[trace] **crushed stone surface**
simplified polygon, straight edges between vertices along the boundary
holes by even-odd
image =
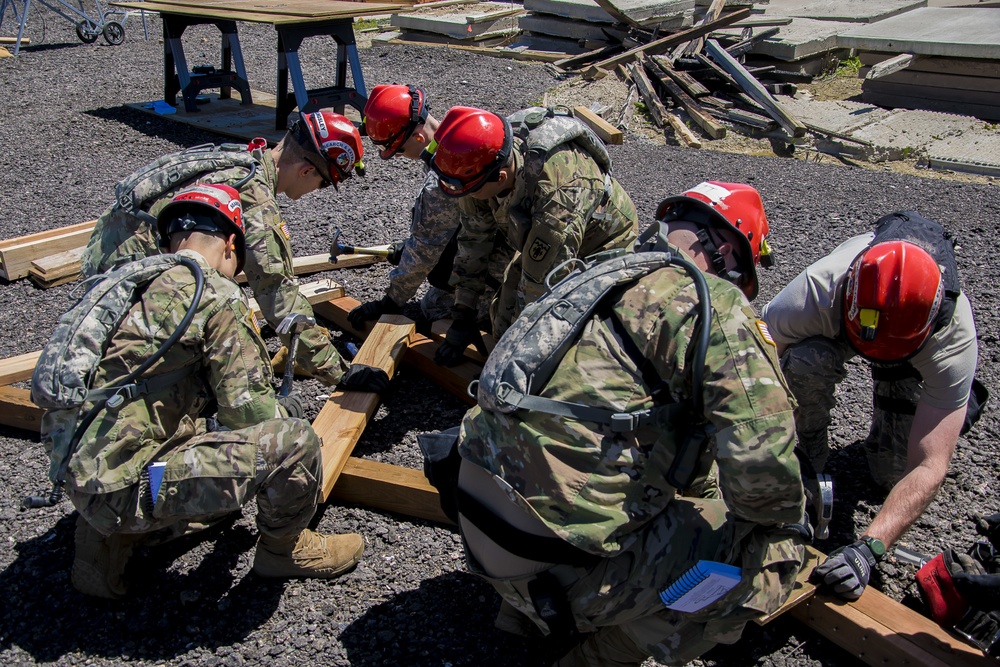
[[[75,593],[69,582],[74,519],[70,502],[28,513],[17,510],[22,497],[46,489],[48,462],[36,435],[0,426],[0,664],[16,667],[91,665],[95,667],[378,666],[538,666],[551,663],[547,641],[504,634],[492,625],[500,601],[490,586],[466,571],[460,537],[451,529],[355,506],[325,505],[314,520],[319,530],[362,533],[368,544],[358,568],[335,581],[266,581],[250,573],[255,535],[252,507],[227,528],[135,554],[128,571],[132,597],[118,604],[92,600]],[[162,49],[159,20],[149,15],[151,41],[143,41],[138,15],[130,19],[126,44],[81,46],[68,23],[35,6],[29,34],[37,41],[17,58],[0,59],[0,237],[9,238],[93,219],[110,203],[115,182],[163,153],[224,138],[125,108],[124,104],[161,98]],[[959,264],[977,321],[980,350],[979,376],[994,396],[1000,395],[998,304],[1000,192],[990,181],[964,182],[781,158],[683,149],[629,131],[624,145],[611,147],[617,176],[632,195],[643,220],[650,221],[659,201],[706,179],[749,182],[761,191],[770,222],[778,266],[761,274],[760,306],[801,269],[893,209],[915,209],[949,227],[960,240]],[[368,89],[384,81],[425,86],[438,117],[452,104],[482,106],[505,114],[539,101],[555,81],[542,66],[436,48],[376,46],[360,50]],[[421,166],[399,160],[382,162],[368,144],[368,176],[283,204],[296,256],[326,252],[331,224],[343,228],[345,241],[375,245],[403,238],[408,230],[411,201],[422,179]],[[927,554],[970,543],[975,535],[965,513],[1000,510],[996,397],[977,427],[959,441],[952,466],[938,497],[902,542]],[[837,503],[831,539],[816,545],[825,552],[850,540],[872,519],[884,496],[869,480],[860,441],[867,431],[871,398],[867,369],[854,363],[840,391],[830,468],[837,482]],[[422,466],[415,434],[456,424],[467,407],[413,370],[404,366],[358,444],[355,455],[412,468]],[[850,666],[858,663],[851,655],[790,618],[779,618],[763,628],[750,624],[741,643],[706,653],[697,665]],[[0,284],[0,357],[39,350],[72,300],[74,284],[45,290],[25,280]],[[275,36],[271,27],[239,24],[252,87],[275,92]],[[344,284],[349,294],[363,301],[382,296],[388,267],[325,273]],[[911,567],[890,563],[881,566],[876,584],[890,596],[916,606]],[[335,58],[327,41],[301,49],[307,83],[331,85]],[[189,65],[217,62],[219,43],[215,29],[191,28],[185,37]],[[328,390],[313,380],[296,383],[317,413]],[[415,301],[406,308],[411,317],[419,313]]]

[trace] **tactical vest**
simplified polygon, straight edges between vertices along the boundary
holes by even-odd
[[[651,423],[676,423],[680,419],[691,426],[687,440],[679,444],[674,464],[668,474],[669,481],[677,488],[686,488],[699,471],[696,467],[707,441],[701,396],[711,308],[707,285],[701,272],[689,262],[669,252],[640,252],[620,255],[570,274],[541,299],[528,305],[519,318],[501,338],[489,356],[474,390],[481,409],[509,415],[519,410],[532,410],[608,425],[616,432],[629,432]],[[694,279],[699,299],[692,381],[693,395],[689,400],[664,404],[658,391],[664,382],[644,374],[657,406],[627,413],[538,396],[587,323],[609,295],[657,270],[672,265],[683,267]],[[623,350],[642,372],[649,365],[627,335],[619,335]]]
[[[198,264],[190,258],[169,254],[149,257],[126,265],[102,276],[73,308],[61,317],[53,335],[42,351],[32,376],[31,399],[37,405],[47,410],[43,420],[42,441],[50,457],[50,478],[57,487],[64,481],[65,471],[82,435],[102,408],[117,409],[127,401],[172,386],[195,371],[195,364],[143,380],[139,379],[186,331],[197,309],[204,286],[204,276]],[[97,370],[112,337],[150,282],[177,265],[183,265],[194,273],[196,284],[194,298],[179,326],[156,352],[128,375],[99,388],[91,388]],[[87,412],[82,411],[88,403],[94,406]]]
[[[598,214],[598,210],[606,205],[611,196],[613,184],[611,176],[612,162],[604,142],[585,124],[573,117],[565,107],[531,107],[514,113],[507,117],[514,136],[524,142],[523,158],[524,162],[525,198],[511,213],[519,229],[520,241],[524,240],[531,225],[530,219],[531,201],[545,163],[552,151],[561,146],[571,144],[585,151],[598,165],[604,175],[604,195],[595,209],[587,214],[588,220]]]
[[[948,325],[954,313],[957,299],[962,290],[954,248],[955,242],[950,233],[943,226],[912,211],[899,211],[887,215],[878,220],[875,227],[875,237],[868,246],[869,248],[879,243],[894,241],[906,241],[919,246],[930,254],[941,270],[944,292],[942,301],[934,327],[935,333]]]
[[[168,192],[204,173],[213,172],[233,167],[242,167],[249,173],[231,186],[238,190],[252,179],[258,168],[260,156],[260,151],[248,152],[245,146],[234,144],[223,144],[219,146],[205,144],[166,155],[131,175],[116,185],[116,202],[121,209],[139,216],[147,212],[151,204]]]

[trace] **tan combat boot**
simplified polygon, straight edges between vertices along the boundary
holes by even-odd
[[[123,577],[125,568],[134,548],[142,539],[142,535],[117,534],[110,536],[105,536],[92,527],[82,516],[78,516],[75,535],[75,557],[71,571],[71,582],[77,590],[87,595],[108,599],[122,599],[127,592]]]
[[[347,572],[357,564],[364,550],[364,540],[359,534],[327,535],[306,529],[298,535],[285,538],[276,538],[263,535],[259,538],[253,566],[254,573],[266,577],[285,578],[290,577],[333,578]]]

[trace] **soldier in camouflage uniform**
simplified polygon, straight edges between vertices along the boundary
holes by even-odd
[[[673,461],[688,447],[697,416],[684,411],[667,419],[651,419],[623,430],[609,423],[553,414],[535,405],[504,414],[486,394],[491,363],[511,350],[500,340],[480,380],[479,405],[464,417],[459,438],[458,515],[471,569],[491,582],[506,601],[497,622],[512,630],[513,609],[530,619],[543,633],[576,637],[575,645],[556,665],[639,666],[649,655],[666,664],[685,664],[717,643],[735,643],[747,622],[777,609],[789,595],[803,560],[804,494],[794,444],[793,406],[779,369],[774,345],[745,298],[758,290],[754,264],[765,247],[766,221],[757,191],[742,184],[705,183],[662,204],[657,217],[666,223],[666,240],[654,226],[641,240],[669,241],[673,253],[683,247],[693,265],[706,274],[712,314],[703,385],[692,387],[692,348],[700,297],[689,272],[671,263],[609,293],[565,353],[547,382],[531,395],[630,416],[692,400],[692,391],[701,392],[708,443],[698,450],[698,471],[717,461],[724,500],[681,499],[668,477]],[[742,577],[735,587],[697,612],[667,610],[659,595],[702,559],[742,567]],[[532,307],[507,333],[517,337],[538,308]]]
[[[438,129],[430,164],[445,195],[460,198],[461,224],[452,282],[455,288],[454,323],[436,357],[439,364],[451,365],[460,362],[464,348],[481,340],[471,316],[486,287],[486,276],[497,236],[503,236],[516,253],[505,269],[503,282],[491,307],[492,334],[500,336],[527,305],[545,293],[545,277],[558,265],[602,251],[628,247],[636,237],[638,220],[635,206],[620,184],[611,176],[611,161],[601,140],[581,122],[551,110],[536,108],[521,111],[506,119],[479,109],[456,107],[449,110]]]
[[[420,302],[424,318],[435,320],[449,317],[454,303],[454,288],[448,284],[454,261],[460,224],[458,202],[442,193],[435,174],[429,170],[413,205],[409,238],[395,245],[395,266],[389,274],[389,285],[382,300],[366,302],[354,309],[348,317],[353,326],[358,327],[387,313],[400,313],[402,307],[416,292],[426,278],[430,286]],[[362,129],[379,149],[380,158],[387,160],[397,155],[412,160],[419,160],[424,149],[433,142],[439,122],[430,112],[430,104],[423,89],[401,85],[379,85],[374,88],[366,104]],[[503,237],[498,235],[491,255],[487,286],[477,308],[478,321],[485,324],[489,319],[489,306],[507,263],[513,254]]]
[[[292,268],[291,233],[280,212],[277,195],[284,194],[294,201],[309,193],[346,179],[354,169],[363,174],[362,147],[359,133],[347,119],[326,109],[302,115],[273,150],[261,139],[253,140],[247,150],[229,145],[213,150],[202,147],[166,156],[125,179],[117,188],[117,199],[99,219],[83,256],[82,274],[86,277],[104,272],[119,264],[160,252],[154,220],[178,189],[196,182],[234,185],[240,192],[247,226],[247,279],[265,319],[274,327],[291,312],[312,316],[312,307],[300,293]],[[315,326],[302,334],[295,364],[300,371],[331,385],[338,383],[347,366],[332,344],[328,330]],[[283,367],[284,355],[275,360]],[[125,194],[135,199],[134,205]],[[287,335],[281,339],[287,345]]]
[[[326,535],[307,530],[316,508],[322,475],[320,440],[302,414],[302,406],[295,395],[276,400],[266,350],[245,297],[232,278],[241,269],[245,255],[238,192],[231,187],[198,185],[182,190],[160,214],[159,230],[170,242],[169,250],[196,262],[205,276],[204,290],[189,328],[142,377],[147,379],[190,367],[184,378],[116,407],[104,407],[88,427],[68,464],[66,491],[80,513],[71,582],[84,594],[117,599],[127,592],[122,573],[133,548],[154,533],[161,539],[177,536],[224,518],[256,497],[260,535],[253,567],[260,576],[334,577],[355,566],[365,546],[358,534]],[[179,324],[192,302],[196,281],[187,266],[175,266],[152,281],[112,337],[91,386],[102,386],[129,373],[160,347]],[[215,406],[220,430],[208,432],[204,415]],[[162,481],[157,488],[150,464],[162,464]]]
[[[817,470],[824,470],[830,451],[828,429],[831,423],[836,387],[847,375],[846,363],[857,355],[871,362],[873,397],[872,425],[863,445],[874,481],[890,491],[880,512],[854,543],[832,551],[829,560],[815,569],[814,577],[848,600],[861,596],[873,566],[925,511],[945,479],[958,438],[977,420],[986,389],[974,381],[978,353],[976,329],[970,302],[962,291],[951,236],[942,226],[910,210],[885,215],[871,232],[848,239],[827,256],[810,265],[767,305],[762,313],[782,353],[782,369],[798,402],[795,418],[799,442]]]

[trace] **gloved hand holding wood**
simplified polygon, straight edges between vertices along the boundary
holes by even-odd
[[[872,570],[876,564],[877,559],[867,544],[862,539],[832,551],[826,561],[815,568],[810,576],[810,580],[818,584],[829,587],[833,593],[846,600],[856,600],[860,597],[869,581]]]

